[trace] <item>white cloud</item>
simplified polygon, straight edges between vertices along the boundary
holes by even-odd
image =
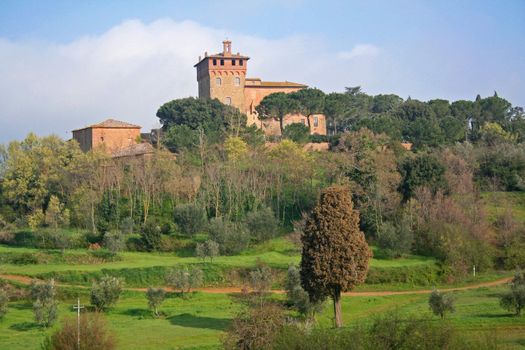
[[[82,37],[66,44],[59,44],[43,42],[11,41],[0,38],[0,134],[0,143],[22,138],[30,131],[43,135],[53,133],[66,138],[71,136],[69,131],[110,117],[140,124],[146,130],[159,124],[155,114],[160,105],[172,99],[197,95],[196,73],[193,65],[204,51],[211,53],[220,51],[222,41],[226,35],[233,41],[233,49],[251,57],[248,67],[248,74],[268,80],[284,80],[295,81],[318,87],[327,91],[343,90],[345,86],[363,85],[366,91],[373,91],[387,71],[386,61],[357,60],[352,58],[378,56],[379,48],[368,44],[359,45],[347,52],[338,54],[327,49],[320,37],[292,36],[279,39],[268,39],[231,32],[227,30],[207,27],[191,21],[176,22],[168,19],[161,19],[148,24],[135,20],[125,21],[100,35]],[[352,60],[350,65],[344,60]]]
[[[364,57],[374,57],[380,54],[380,48],[370,44],[358,44],[350,51],[343,51],[338,53],[338,57],[343,60],[351,60],[355,58]]]

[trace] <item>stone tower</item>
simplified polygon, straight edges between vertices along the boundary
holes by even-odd
[[[245,110],[245,98],[244,91],[248,57],[242,56],[238,53],[232,55],[231,45],[231,41],[225,40],[223,43],[223,52],[213,55],[209,55],[205,52],[204,58],[199,57],[199,62],[193,66],[197,68],[197,76],[199,97],[202,98],[218,99],[225,104],[234,106],[243,111]]]

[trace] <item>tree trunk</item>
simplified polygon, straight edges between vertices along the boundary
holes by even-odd
[[[341,293],[339,289],[335,289],[333,297],[334,309],[334,316],[335,328],[339,328],[343,326],[342,316],[341,305]]]
[[[283,130],[284,132],[283,122],[284,116],[281,116],[279,119],[279,124],[281,136],[282,139],[283,136]]]

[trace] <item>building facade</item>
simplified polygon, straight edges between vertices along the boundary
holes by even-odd
[[[247,69],[249,57],[236,53],[232,53],[231,42],[226,40],[223,44],[223,52],[212,55],[205,54],[203,58],[199,57],[199,62],[194,66],[197,71],[198,89],[200,98],[218,99],[225,104],[234,106],[247,115],[249,125],[255,124],[267,134],[272,135],[280,135],[279,121],[271,120],[260,121],[255,109],[266,95],[279,92],[289,93],[304,89],[307,85],[290,82],[273,82],[263,81],[258,78],[247,78]],[[326,135],[326,119],[324,115],[318,114],[311,117],[310,123],[308,123],[305,116],[300,114],[289,114],[284,119],[284,126],[294,123],[310,124],[312,134]]]
[[[140,142],[140,126],[112,119],[108,119],[100,123],[91,125],[81,129],[72,130],[73,137],[79,144],[82,151],[87,152],[91,150],[100,150],[111,154],[132,147]]]

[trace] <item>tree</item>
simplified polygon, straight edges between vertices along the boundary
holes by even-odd
[[[312,319],[314,317],[315,313],[321,311],[323,304],[322,302],[312,302],[307,292],[302,288],[301,283],[300,271],[295,265],[290,265],[287,271],[287,277],[285,283],[285,289],[287,297],[288,303],[291,305],[304,316],[308,319]]]
[[[125,248],[125,241],[124,236],[121,232],[117,231],[110,231],[112,232],[108,232],[104,235],[103,242],[104,247],[109,250],[112,254],[116,255]]]
[[[123,283],[122,279],[113,276],[105,275],[98,282],[94,280],[90,293],[91,303],[98,311],[102,311],[107,308],[115,304],[119,299],[122,292],[123,287]]]
[[[298,110],[299,106],[297,102],[290,98],[289,94],[278,92],[265,96],[258,106],[256,108],[259,118],[263,120],[266,119],[273,119],[279,121],[280,132],[283,136],[284,129],[283,122],[286,115],[293,112]]]
[[[221,254],[228,255],[238,253],[247,248],[249,244],[250,238],[246,225],[242,223],[235,223],[220,217],[211,219],[208,229],[209,234],[211,239],[219,244]]]
[[[271,208],[265,207],[258,210],[252,211],[247,214],[245,222],[248,229],[252,237],[255,242],[262,242],[273,238],[277,236],[279,232],[279,228],[278,221],[275,216]]]
[[[342,327],[341,302],[341,292],[350,290],[357,285],[364,282],[368,269],[369,261],[372,255],[364,236],[359,227],[359,213],[354,210],[350,191],[342,186],[332,186],[322,191],[318,204],[311,213],[306,223],[302,239],[303,247],[301,262],[301,284],[315,303],[329,296],[333,299],[335,322],[336,327]]]
[[[446,189],[447,185],[444,176],[445,172],[445,168],[434,156],[422,154],[414,158],[407,158],[401,163],[400,170],[402,176],[402,180],[400,186],[400,190],[405,200],[412,198],[417,188],[423,186],[428,187],[434,194],[439,190]]]
[[[58,304],[56,300],[56,289],[54,280],[52,278],[49,282],[39,283],[35,281],[32,282],[31,287],[30,294],[33,301],[33,310],[36,322],[44,327],[48,327],[54,324],[58,317]]]
[[[187,204],[181,204],[176,206],[174,210],[174,220],[181,231],[185,234],[189,235],[193,235],[201,231],[204,227],[206,223],[206,214],[203,208],[195,204],[189,203]]]
[[[165,296],[165,290],[161,288],[155,288],[149,287],[146,293],[146,297],[148,301],[148,307],[153,311],[155,316],[158,317],[159,313],[158,309],[163,302],[164,302]]]
[[[437,290],[434,290],[429,297],[428,303],[430,308],[434,314],[441,317],[441,319],[444,319],[446,313],[455,311],[454,303],[454,299],[451,295],[442,293]]]
[[[156,251],[160,249],[162,238],[162,234],[160,225],[156,222],[150,221],[143,225],[141,232],[141,238],[143,246],[147,251]]]
[[[8,311],[8,306],[9,298],[7,293],[4,289],[0,289],[0,321],[2,320],[7,313]]]
[[[202,285],[203,279],[203,273],[201,269],[194,267],[190,269],[184,267],[182,268],[174,268],[167,274],[166,279],[167,284],[172,286],[176,289],[180,290],[181,294],[188,293],[190,292],[192,288],[196,288]]]
[[[269,266],[258,261],[257,268],[250,272],[249,276],[250,278],[250,284],[252,288],[259,297],[260,299],[260,303],[262,306],[265,295],[270,291],[272,283],[273,278],[271,270]]]
[[[293,123],[286,126],[282,134],[284,139],[289,139],[299,144],[304,144],[309,141],[310,133],[309,128],[305,125],[301,123]]]
[[[516,316],[520,316],[522,311],[525,307],[525,272],[517,272],[514,277],[510,285],[510,290],[502,295],[500,299],[500,305],[505,309],[514,312]]]
[[[52,336],[46,339],[43,345],[43,350],[66,350],[77,349],[77,333],[80,328],[80,345],[79,349],[86,350],[112,350],[116,348],[115,335],[107,329],[106,322],[101,313],[83,313],[80,317],[80,321],[78,326],[76,317],[69,317],[65,319],[61,329],[57,330]]]
[[[297,101],[297,105],[293,106],[294,108],[293,112],[298,112],[304,114],[306,117],[309,131],[311,128],[311,116],[315,114],[319,114],[324,112],[325,94],[321,90],[314,88],[305,88],[290,94],[291,99]]]
[[[214,257],[218,256],[220,251],[219,252],[219,248],[220,248],[218,243],[212,240],[208,240],[204,242],[196,244],[195,254],[204,261],[208,258],[210,259],[210,262],[212,262]]]

